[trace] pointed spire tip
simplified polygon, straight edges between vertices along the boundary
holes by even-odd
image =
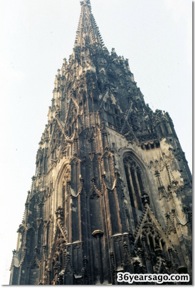
[[[81,1],[80,2],[81,6],[84,5],[92,6],[91,5],[90,0],[83,0]]]

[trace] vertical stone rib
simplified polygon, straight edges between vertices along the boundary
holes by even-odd
[[[114,49],[110,53],[104,46],[100,33],[92,13],[90,0],[82,0],[81,11],[73,53],[56,76],[52,102],[48,115],[48,123],[42,136],[36,160],[36,169],[30,193],[26,201],[25,213],[18,241],[22,240],[13,256],[12,276],[18,273],[17,279],[9,282],[13,284],[38,284],[42,277],[42,284],[91,284],[108,283],[117,284],[117,271],[140,272],[146,269],[146,273],[152,272],[156,260],[155,253],[161,253],[158,248],[158,242],[164,249],[162,264],[157,263],[157,268],[162,266],[170,260],[167,250],[171,247],[174,251],[171,271],[177,272],[179,264],[188,267],[190,274],[191,264],[191,232],[188,228],[190,219],[186,218],[191,211],[185,209],[191,207],[191,194],[187,164],[170,119],[158,109],[154,113],[145,102],[129,68],[127,60],[117,55]],[[166,168],[168,175],[162,170],[162,181],[155,167],[155,174],[148,170],[156,157],[160,160],[161,154],[170,150],[173,158]],[[173,194],[172,198],[158,198],[158,191],[167,196],[161,181]],[[165,218],[170,215],[174,221],[176,233],[170,230]],[[172,241],[173,247],[163,243],[158,237],[162,237],[164,243]],[[38,210],[39,203],[43,203],[43,209]],[[14,260],[21,266],[16,268]],[[167,228],[165,233],[160,224]],[[180,163],[175,167],[174,162]],[[37,264],[40,259],[40,268]],[[170,135],[171,139],[164,137]]]
[[[128,164],[127,168],[128,166],[128,172],[130,187],[131,191],[134,204],[134,206],[137,210],[138,209],[138,205],[136,200],[136,196],[133,183],[132,174],[132,170]]]
[[[134,170],[134,174],[137,187],[137,192],[139,193],[135,196],[138,196],[136,197],[137,199],[139,210],[142,210],[141,195],[142,194],[138,178],[138,171],[137,169],[139,168],[135,169]]]

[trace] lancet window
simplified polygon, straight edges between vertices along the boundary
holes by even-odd
[[[76,158],[72,160],[71,165],[71,184],[72,192],[74,195],[72,196],[76,196],[78,193],[80,186],[80,162]]]
[[[134,155],[130,153],[125,156],[124,161],[124,165],[127,184],[128,192],[129,192],[130,204],[132,209],[133,217],[135,221],[135,223],[138,223],[139,218],[141,215],[143,210],[142,197],[146,191],[145,192],[144,181],[144,173],[143,169],[141,165]]]

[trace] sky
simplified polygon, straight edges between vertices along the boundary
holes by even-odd
[[[1,153],[0,162],[1,187],[0,196],[1,229],[0,234],[1,248],[0,267],[0,284],[9,284],[9,271],[12,255],[12,250],[16,249],[17,230],[22,220],[27,192],[31,189],[32,177],[35,172],[35,159],[39,142],[47,120],[47,114],[51,101],[55,75],[62,64],[64,58],[68,59],[73,47],[80,13],[80,0],[0,0],[0,91],[1,111],[0,115],[1,131],[0,149]],[[190,167],[192,167],[192,39],[192,0],[91,0],[92,10],[106,46],[109,50],[115,48],[117,54],[129,59],[130,68],[144,96],[145,100],[153,110],[160,109],[169,112],[175,126],[176,131]]]

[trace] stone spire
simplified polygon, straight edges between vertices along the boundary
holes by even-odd
[[[76,34],[75,47],[85,47],[89,45],[93,45],[95,44],[101,46],[99,47],[103,47],[104,45],[103,41],[98,28],[94,17],[92,13],[90,0],[85,0],[80,2],[81,4],[81,11],[77,32]]]
[[[55,79],[52,102],[49,108],[48,120],[41,138],[36,158],[36,170],[32,180],[32,187],[26,201],[24,218],[18,229],[18,241],[17,250],[13,252],[10,277],[10,285],[84,285],[117,284],[117,272],[168,274],[187,273],[191,274],[191,234],[192,196],[191,175],[169,114],[157,109],[154,113],[145,102],[144,97],[137,85],[131,72],[127,61],[112,49],[111,53],[104,47],[99,31],[92,14],[90,0],[82,0],[81,5],[81,13],[74,51],[68,62],[65,60]]]

